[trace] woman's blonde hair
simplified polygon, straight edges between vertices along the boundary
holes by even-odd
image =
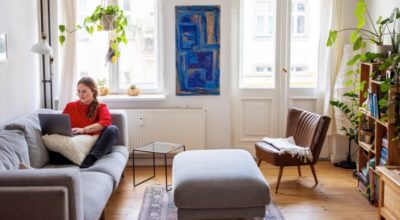
[[[90,88],[93,94],[93,101],[90,105],[87,115],[88,118],[92,118],[97,110],[99,105],[99,103],[97,99],[98,94],[98,90],[97,85],[94,79],[90,77],[83,77],[78,81],[77,85],[82,84]]]

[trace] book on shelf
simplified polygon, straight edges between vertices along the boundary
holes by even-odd
[[[388,146],[388,141],[387,137],[383,137],[382,140],[382,146],[387,148]]]
[[[369,198],[369,184],[366,185],[360,181],[359,180],[358,185],[359,191],[362,192],[363,195],[367,198]]]
[[[367,176],[362,173],[364,172],[358,172],[357,174],[359,181],[360,182],[361,182],[365,185],[367,186],[369,184],[369,180]]]
[[[388,151],[387,147],[382,147],[380,157],[379,165],[384,166],[387,164],[388,156]]]

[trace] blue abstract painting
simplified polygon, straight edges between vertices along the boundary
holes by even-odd
[[[179,96],[206,95],[220,95],[220,6],[175,6],[176,22],[176,67],[177,71],[176,84],[176,94]]]

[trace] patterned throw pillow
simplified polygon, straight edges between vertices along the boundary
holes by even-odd
[[[65,157],[70,160],[77,165],[81,165],[86,156],[88,155],[94,144],[99,136],[100,135],[78,135],[70,137],[57,134],[53,134],[51,135],[46,135],[42,136],[43,142],[47,148],[49,150],[60,153]]]

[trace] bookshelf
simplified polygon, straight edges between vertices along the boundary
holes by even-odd
[[[385,73],[379,70],[379,63],[360,63],[360,82],[365,82],[364,87],[360,90],[359,97],[359,109],[362,115],[358,129],[359,150],[357,166],[358,186],[359,190],[371,203],[377,206],[381,192],[379,189],[381,172],[377,172],[376,166],[400,166],[400,150],[399,141],[395,138],[397,134],[395,132],[395,109],[393,105],[390,101],[393,96],[397,91],[395,87],[391,87],[387,93],[381,93],[381,86],[382,82],[371,78],[381,73],[384,77]],[[378,102],[386,96],[389,104],[387,108],[380,108]]]

